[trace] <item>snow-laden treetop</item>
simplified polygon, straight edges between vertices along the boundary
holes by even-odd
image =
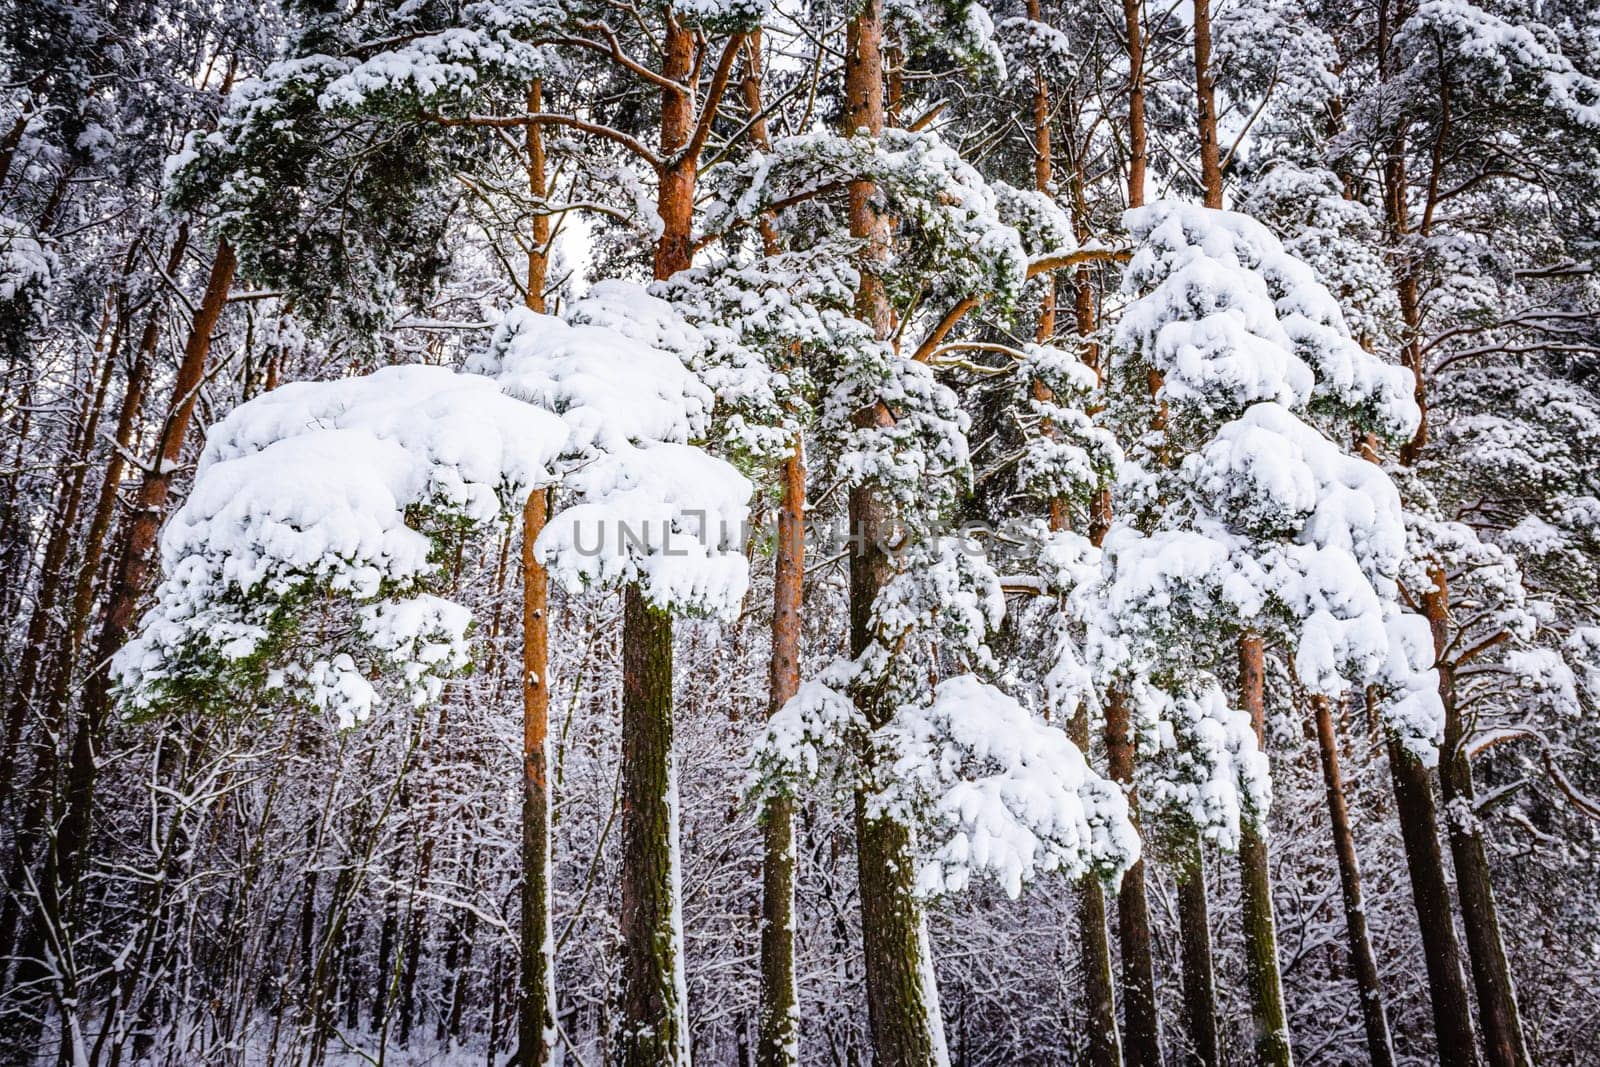
[[[713,399],[659,331],[693,331],[637,286],[605,282],[561,319],[519,311],[507,316],[477,374],[429,366],[399,366],[344,380],[288,384],[239,407],[210,430],[190,497],[162,533],[164,579],[138,636],[118,657],[115,669],[136,710],[182,701],[217,707],[243,702],[260,686],[287,690],[348,724],[368,716],[385,681],[418,704],[436,698],[443,678],[466,665],[468,610],[443,597],[452,580],[443,567],[451,545],[471,530],[518,511],[530,492],[556,486],[573,502],[555,514],[536,543],[537,556],[569,587],[635,581],[662,611],[728,613],[736,610],[747,581],[746,560],[738,548],[752,486],[734,468],[689,443],[703,433]],[[589,322],[602,309],[614,325]]]

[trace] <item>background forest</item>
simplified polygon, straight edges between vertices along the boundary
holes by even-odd
[[[994,0],[7,0],[0,27],[0,1062],[23,1064],[1089,1064],[1600,1064],[1600,159],[1600,10],[1587,0]]]

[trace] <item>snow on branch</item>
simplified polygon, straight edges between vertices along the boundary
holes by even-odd
[[[136,711],[179,701],[221,708],[270,687],[335,715],[344,727],[367,717],[385,681],[417,704],[436,698],[443,679],[467,665],[468,610],[437,595],[445,549],[471,531],[515,513],[530,491],[559,483],[578,499],[549,522],[536,551],[568,586],[634,581],[665,611],[735,611],[747,583],[747,563],[738,548],[752,487],[734,468],[689,443],[704,430],[713,399],[671,347],[697,344],[695,332],[639,287],[616,283],[577,303],[572,314],[626,320],[627,330],[518,312],[508,316],[475,374],[428,366],[389,367],[354,379],[288,384],[240,407],[211,429],[190,496],[162,534],[163,581],[139,635],[117,658],[117,674]]]
[[[758,798],[782,795],[827,771],[838,786],[865,793],[873,817],[898,819],[911,830],[919,855],[917,890],[925,894],[961,891],[974,873],[993,877],[1013,897],[1036,875],[1059,870],[1075,879],[1089,873],[1114,881],[1139,855],[1139,842],[1120,788],[1094,774],[1068,736],[974,673],[998,666],[985,641],[1002,620],[1005,604],[998,579],[973,543],[947,538],[908,552],[874,604],[874,639],[857,659],[836,661],[808,683],[771,718],[754,754],[753,788]],[[893,713],[875,728],[860,709],[857,694],[892,701]],[[954,671],[929,692],[927,680],[943,663]]]
[[[748,581],[748,564],[740,550],[753,486],[734,467],[690,444],[707,433],[715,397],[686,364],[705,348],[705,340],[667,304],[638,286],[610,280],[599,284],[567,311],[567,321],[524,311],[510,313],[479,367],[496,375],[511,393],[560,414],[574,432],[567,453],[570,469],[563,484],[577,495],[577,502],[554,515],[536,546],[541,559],[568,589],[637,581],[647,598],[665,611],[736,613]]]
[[[1091,772],[1082,754],[1060,729],[1038,719],[1009,695],[967,673],[939,683],[928,702],[904,706],[879,734],[878,742],[890,756],[884,786],[873,799],[873,808],[913,820],[926,839],[916,890],[927,895],[964,890],[974,873],[991,876],[1014,899],[1025,881],[1056,870],[1074,879],[1091,874],[1114,882],[1139,856],[1140,844],[1119,786]]]
[[[1235,415],[1251,403],[1272,402],[1292,408],[1325,407],[1393,439],[1412,434],[1419,420],[1409,372],[1367,353],[1350,336],[1337,302],[1307,265],[1288,253],[1266,228],[1248,216],[1164,200],[1127,212],[1125,220],[1139,246],[1123,283],[1130,294],[1142,294],[1119,323],[1114,336],[1114,355],[1133,353],[1164,377],[1160,396],[1180,409],[1194,408],[1207,417]]]
[[[1272,796],[1268,759],[1259,747],[1248,713],[1232,705],[1214,677],[1199,674],[1176,693],[1137,680],[1128,690],[1139,755],[1136,776],[1140,789],[1142,810],[1148,815],[1147,833],[1176,833],[1180,840],[1193,832],[1229,851],[1238,848],[1242,824],[1264,827]]]
[[[165,528],[161,542],[164,579],[138,636],[116,657],[116,672],[137,711],[176,701],[219,707],[264,687],[291,690],[348,725],[367,716],[378,694],[368,677],[395,676],[406,696],[419,704],[435,697],[442,678],[465,665],[466,610],[427,591],[436,581],[441,547],[467,527],[492,521],[538,485],[547,484],[569,433],[560,419],[507,397],[491,379],[428,366],[403,366],[341,381],[288,384],[238,408],[211,429],[190,496]]]

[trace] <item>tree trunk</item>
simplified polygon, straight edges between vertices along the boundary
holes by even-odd
[[[947,1057],[922,909],[912,892],[912,844],[907,827],[893,819],[869,817],[867,785],[856,788],[855,823],[868,1010],[875,1062],[881,1067],[923,1067],[944,1062]],[[885,546],[892,543],[897,520],[887,496],[869,483],[850,490],[848,505],[850,531],[849,592],[852,655],[859,655],[872,640],[871,616],[875,598],[894,572]],[[864,0],[848,27],[845,60],[845,133],[882,134],[885,113],[882,0]],[[850,235],[864,242],[868,258],[886,260],[889,249],[889,226],[872,201],[876,190],[870,181],[856,180],[849,187]],[[857,317],[871,325],[880,340],[892,336],[891,312],[880,282],[871,272],[863,270],[857,295]],[[894,711],[863,693],[862,710],[872,728],[880,727]],[[881,403],[856,413],[860,425],[883,425],[891,416]],[[872,781],[875,755],[869,743],[861,754],[863,780]]]
[[[1122,1053],[1117,1021],[1111,958],[1106,922],[1106,903],[1104,886],[1098,878],[1091,876],[1083,880],[1076,893],[1076,918],[1084,977],[1083,999],[1087,1032],[1086,1063],[1091,1067],[1121,1067]],[[1088,711],[1087,706],[1081,706],[1073,718],[1069,728],[1071,739],[1087,757],[1090,750]]]
[[[106,662],[121,646],[133,622],[134,612],[148,582],[156,539],[165,509],[173,474],[177,468],[204,373],[212,337],[226,303],[237,261],[225,238],[218,247],[202,300],[195,312],[174,388],[173,400],[161,436],[154,467],[145,473],[99,644],[97,669],[85,686],[84,702],[68,770],[69,805],[58,838],[63,883],[69,887],[75,878],[79,851],[88,837],[95,769],[93,752],[102,731],[109,698],[109,679]]]
[[[1449,890],[1438,839],[1436,807],[1427,768],[1391,736],[1388,746],[1391,774],[1429,982],[1440,1062],[1468,1067],[1479,1063],[1469,997],[1454,926]]]
[[[554,1012],[554,940],[551,901],[551,832],[547,748],[549,696],[548,683],[548,573],[535,557],[534,544],[548,516],[548,489],[531,493],[525,506],[522,554],[523,582],[523,780],[520,1008],[519,1015],[519,1064],[523,1067],[542,1067],[550,1061],[556,1040]]]
[[[624,1067],[687,1064],[689,1056],[681,935],[678,925],[679,885],[676,820],[677,810],[672,749],[673,713],[673,653],[671,617],[648,604],[637,586],[628,587],[625,597],[623,649],[624,669],[622,723],[623,774],[621,927],[624,945],[624,966],[618,1061]]]
[[[219,242],[204,294],[195,313],[152,466],[145,472],[126,534],[124,550],[99,638],[96,655],[98,668],[85,684],[83,720],[97,731],[103,720],[109,695],[109,680],[104,663],[122,646],[133,624],[135,611],[147,587],[155,545],[165,511],[173,473],[178,465],[200,387],[203,382],[212,336],[225,306],[237,263],[232,247],[225,238]]]
[[[1338,867],[1349,943],[1351,969],[1355,977],[1369,1053],[1372,1067],[1393,1067],[1395,1057],[1375,957],[1368,930],[1357,859],[1340,767],[1338,745],[1328,699],[1322,696],[1312,696],[1311,703],[1319,744],[1319,752]]]
[[[792,801],[787,795],[769,799],[763,810],[763,869],[760,958],[761,968],[755,1060],[758,1067],[792,1067],[799,1062],[799,1026],[795,966],[795,857]],[[791,454],[781,466],[782,494],[778,514],[769,687],[769,714],[774,714],[797,692],[800,674],[805,539],[804,518],[806,488],[803,443],[797,436]],[[742,90],[751,120],[750,140],[761,149],[770,147],[761,94],[760,33],[755,31],[746,42],[747,64]],[[780,249],[772,218],[763,216],[761,229],[765,250],[770,256]]]
[[[1413,897],[1422,940],[1440,1061],[1470,1066],[1479,1062],[1469,1000],[1438,836],[1437,813],[1428,769],[1391,734],[1387,743],[1391,775]],[[1426,439],[1426,397],[1420,356],[1418,289],[1414,270],[1402,260],[1396,282],[1406,334],[1402,349],[1402,362],[1413,372],[1415,397],[1423,416],[1415,437],[1400,450],[1401,463],[1411,463]],[[1390,239],[1399,245],[1409,229],[1404,141],[1388,145],[1383,168],[1384,204]],[[1379,76],[1386,80],[1390,77],[1389,48],[1393,34],[1388,3],[1380,3],[1378,33]]]
[[[1144,38],[1141,15],[1141,0],[1123,0],[1126,43],[1129,62],[1129,97],[1128,130],[1129,147],[1128,208],[1140,207],[1144,204],[1147,161],[1148,157],[1145,114],[1146,110],[1144,86]]]
[[[1439,766],[1447,829],[1478,1005],[1479,1021],[1488,1063],[1493,1067],[1528,1067],[1531,1061],[1524,1036],[1513,981],[1500,929],[1484,839],[1475,808],[1475,795],[1463,721],[1455,689],[1455,665],[1444,658],[1451,636],[1448,580],[1442,567],[1429,570],[1434,587],[1423,595],[1423,608],[1431,626],[1438,663],[1439,692],[1445,713],[1444,733]]]
[[[1125,873],[1118,896],[1118,924],[1122,955],[1121,979],[1123,988],[1125,1053],[1129,1067],[1161,1067],[1159,1019],[1155,1008],[1155,988],[1144,863],[1142,858]],[[1148,151],[1146,132],[1144,78],[1144,38],[1140,0],[1123,0],[1125,41],[1129,62],[1128,141],[1129,145],[1128,206],[1132,208],[1144,205]],[[1109,772],[1129,796],[1130,812],[1137,813],[1133,779],[1134,748],[1127,706],[1120,692],[1108,693],[1106,724]],[[1102,506],[1099,521],[1104,524],[1108,518]],[[1109,505],[1108,495],[1100,503]]]
[[[523,583],[523,740],[522,871],[518,1031],[519,1067],[542,1067],[551,1061],[556,1041],[551,883],[552,852],[547,747],[549,702],[548,673],[548,573],[535,556],[534,545],[548,518],[549,490],[539,489],[531,492],[524,506],[521,556]],[[530,123],[525,129],[530,194],[535,203],[527,257],[526,303],[529,309],[543,314],[551,223],[541,204],[547,193],[544,150],[540,126]],[[542,84],[536,79],[528,89],[527,105],[530,115],[542,112]],[[451,1008],[452,1037],[459,1020],[459,1002]]]
[[[1077,923],[1084,973],[1084,1002],[1088,1031],[1087,1062],[1090,1067],[1122,1067],[1122,1044],[1118,1029],[1112,965],[1106,918],[1106,898],[1104,885],[1091,877],[1080,886],[1077,899]],[[1083,360],[1100,375],[1099,347],[1089,342],[1098,324],[1089,270],[1081,266],[1076,275],[1074,289],[1074,312],[1076,333],[1085,343]],[[1099,548],[1109,528],[1109,493],[1101,492],[1092,503],[1089,525],[1090,541]],[[1088,706],[1080,706],[1069,725],[1070,738],[1088,760],[1091,750]],[[1084,179],[1081,156],[1076,158],[1073,176],[1075,200],[1080,204]],[[1079,242],[1086,242],[1089,236],[1087,221],[1080,211],[1074,211],[1074,226]],[[1036,156],[1043,156],[1047,165],[1042,178],[1048,183],[1048,152],[1041,153],[1036,138]],[[1036,161],[1036,186],[1042,189],[1040,167]],[[1037,97],[1034,110],[1038,129],[1039,110]],[[1043,128],[1048,139],[1048,124]]]
[[[224,307],[235,266],[232,250],[225,240],[220,243],[207,288],[195,315],[154,466],[145,474],[97,651],[98,667],[85,684],[83,703],[69,753],[64,786],[65,809],[44,845],[44,867],[39,879],[40,919],[29,925],[18,954],[24,969],[36,968],[50,931],[61,922],[91,830],[95,776],[95,752],[109,707],[109,679],[105,663],[123,643],[145,584],[173,470],[177,465],[203,372],[212,333]]]
[[[371,1027],[374,1031],[386,1033],[393,959],[398,919],[397,912],[398,902],[396,890],[392,887],[385,892],[383,918],[380,928],[377,959],[373,987],[373,1001],[371,1019]],[[393,861],[392,877],[398,875],[398,856]]]
[[[677,927],[679,900],[676,793],[673,759],[673,628],[670,616],[648,605],[637,586],[629,586],[625,596],[623,643],[622,903],[621,924],[624,947],[618,1062],[625,1067],[686,1064],[689,1060],[686,995],[682,967],[681,931]],[[654,276],[662,280],[691,265],[693,197],[697,161],[687,151],[694,121],[693,102],[687,93],[663,88],[660,151],[664,164],[659,176],[657,211],[663,225],[654,255]],[[695,35],[669,12],[660,73],[678,84],[688,84],[694,67]]]
[[[33,116],[33,110],[25,103],[17,118],[0,143],[0,186],[4,185],[17,149],[28,124]]]
[[[1292,1055],[1277,952],[1267,843],[1264,830],[1247,818],[1241,828],[1240,857],[1246,964],[1257,1063],[1274,1067],[1291,1067]],[[1248,636],[1239,639],[1240,687],[1245,709],[1249,712],[1258,743],[1264,751],[1264,649],[1260,637]]]
[[[149,314],[129,370],[112,447],[107,459],[106,468],[82,552],[61,655],[47,703],[47,716],[52,723],[64,721],[65,705],[88,628],[94,604],[95,580],[99,571],[133,437],[145,395],[144,390],[160,336],[161,311],[158,307]],[[188,225],[180,225],[166,264],[167,275],[176,275],[188,242]]]
[[[761,984],[756,1061],[760,1067],[787,1067],[798,1062],[799,1054],[794,942],[794,851],[791,799],[779,796],[768,803],[763,813],[764,849],[761,936]],[[770,709],[775,713],[798,690],[804,562],[804,526],[805,474],[802,443],[796,440],[793,454],[783,463],[783,496],[779,510],[770,681]]]
[[[15,988],[59,991],[61,982],[51,983],[45,953],[57,954],[65,916],[60,873],[60,834],[71,830],[50,823],[51,808],[56,804],[62,724],[46,721],[34,732],[35,764],[25,786],[14,788],[23,731],[46,660],[45,650],[77,518],[88,465],[123,326],[121,319],[111,328],[115,298],[108,299],[89,367],[96,386],[84,394],[68,453],[75,461],[56,498],[20,672],[8,715],[4,751],[0,753],[0,794],[12,831],[4,907],[0,907],[0,955],[17,958]],[[36,1039],[36,1022],[23,1011],[0,1023],[0,1036],[20,1047]],[[4,984],[8,964],[0,964],[0,984]],[[58,958],[57,972],[66,967]]]
[[[1210,69],[1212,52],[1210,0],[1193,0],[1194,32],[1195,36],[1194,49],[1196,74],[1197,115],[1200,140],[1201,177],[1204,206],[1220,210],[1223,205],[1223,189],[1218,138],[1215,81]]]
[[[1184,1061],[1191,1067],[1221,1067],[1208,903],[1199,838],[1196,834],[1187,842],[1175,868],[1184,981],[1184,1006],[1190,1044]]]
[[[1118,925],[1122,956],[1121,975],[1124,1010],[1125,1054],[1129,1067],[1157,1067],[1161,1066],[1159,1017],[1156,1009],[1151,937],[1145,882],[1145,864],[1142,858],[1125,872],[1118,897]],[[1106,714],[1106,732],[1109,774],[1127,793],[1131,812],[1137,813],[1137,795],[1133,787],[1134,746],[1129,713],[1123,693],[1113,690],[1109,695]]]
[[[530,123],[525,128],[525,146],[530,197],[533,211],[527,254],[527,283],[524,303],[531,310],[542,314],[545,310],[544,291],[548,268],[548,247],[551,237],[551,224],[543,202],[547,196],[546,158],[540,124]],[[526,100],[528,114],[537,114],[543,112],[541,80],[535,79],[530,83]]]
[[[44,551],[16,681],[7,712],[4,750],[0,754],[0,797],[10,794],[24,727],[47,672],[52,626],[58,621],[56,610],[77,525],[89,461],[97,442],[97,430],[120,344],[122,318],[111,325],[116,299],[108,299],[88,369],[94,385],[84,393],[69,452],[69,469],[65,471],[49,520],[49,533]],[[46,723],[37,734],[53,747],[59,734],[59,725]]]
[[[1440,758],[1441,789],[1447,806],[1449,836],[1487,1053],[1491,1064],[1520,1067],[1530,1062],[1502,940],[1483,841],[1472,812],[1473,790],[1466,754],[1459,748],[1463,733],[1450,665],[1442,659],[1449,642],[1450,594],[1442,571],[1434,569],[1435,588],[1424,596],[1424,611],[1433,630],[1439,673],[1439,689],[1445,712],[1445,736]],[[1401,358],[1414,377],[1414,398],[1421,416],[1415,435],[1400,449],[1400,463],[1409,466],[1415,463],[1429,440],[1428,397],[1421,332],[1423,314],[1421,284],[1413,258],[1402,258],[1395,281],[1405,331]],[[1411,230],[1407,191],[1406,143],[1402,132],[1387,147],[1383,170],[1384,211],[1391,239],[1399,246]],[[1392,18],[1388,2],[1380,4],[1377,43],[1380,79],[1388,81],[1393,75],[1391,48],[1402,19]],[[1434,866],[1438,852],[1436,827],[1431,819],[1427,825],[1414,827],[1406,840],[1435,854],[1424,866]],[[1452,985],[1460,976],[1459,949],[1449,958],[1430,962],[1430,985],[1436,969],[1441,983]],[[1441,896],[1427,906],[1444,905],[1449,947],[1454,947],[1454,924],[1448,921],[1448,891],[1435,894],[1412,878],[1420,914],[1425,896]],[[1451,110],[1447,82],[1440,84],[1441,131],[1437,147],[1443,147]],[[1434,180],[1417,230],[1426,237],[1437,203]],[[1420,795],[1428,781],[1424,770],[1420,782],[1409,783],[1411,791]],[[1457,1000],[1456,990],[1435,988],[1435,994]],[[1427,795],[1427,814],[1433,816],[1431,791]],[[1436,950],[1445,951],[1446,941],[1437,936]],[[1459,1043],[1464,1035],[1452,1031],[1450,1042]],[[1435,1003],[1435,1021],[1441,1020],[1441,1008]],[[1438,157],[1436,152],[1434,178],[1438,178]],[[1444,1048],[1447,1036],[1441,1031],[1440,1044]]]

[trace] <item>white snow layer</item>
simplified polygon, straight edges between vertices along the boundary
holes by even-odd
[[[916,885],[923,895],[962,891],[974,872],[990,875],[1014,899],[1038,873],[1060,870],[1073,879],[1088,874],[1116,877],[1138,858],[1140,845],[1119,786],[1091,772],[1082,754],[1061,730],[1036,718],[1009,695],[967,673],[939,683],[928,702],[904,706],[881,734],[897,757],[888,772],[891,782],[877,802],[890,810],[905,802],[932,805],[929,851],[919,870]]]
[[[190,495],[162,533],[164,577],[140,633],[117,658],[116,669],[136,708],[153,706],[174,689],[206,676],[223,676],[265,653],[274,685],[291,686],[346,725],[367,716],[378,694],[371,681],[387,673],[418,703],[436,697],[441,679],[466,664],[467,611],[426,591],[436,572],[438,538],[454,524],[481,525],[515,512],[531,490],[556,484],[574,493],[578,503],[553,516],[537,549],[558,578],[570,584],[636,580],[663,610],[736,611],[748,578],[739,545],[751,486],[734,468],[688,443],[710,418],[711,396],[674,353],[614,329],[518,312],[507,317],[481,375],[428,366],[393,366],[355,379],[288,384],[239,407],[210,430]],[[633,308],[645,329],[665,330],[664,306],[638,286],[600,287],[614,318]],[[314,650],[296,630],[305,608],[335,611],[346,610],[343,626],[320,625]]]

